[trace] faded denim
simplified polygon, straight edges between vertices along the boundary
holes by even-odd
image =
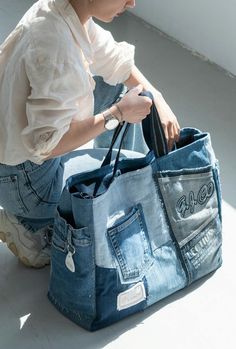
[[[160,158],[155,158],[153,151],[138,159],[124,159],[119,162],[117,173],[112,183],[108,184],[113,168],[109,165],[91,172],[74,175],[68,178],[58,207],[53,238],[51,276],[48,297],[58,310],[73,321],[91,331],[107,326],[133,313],[142,310],[161,299],[183,288],[220,267],[222,262],[221,246],[222,242],[221,229],[221,197],[218,164],[213,151],[209,134],[190,128],[181,129],[180,141],[172,152]],[[92,196],[97,178],[102,178],[103,182],[97,196]],[[67,265],[68,258],[71,264]]]

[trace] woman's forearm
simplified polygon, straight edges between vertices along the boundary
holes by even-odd
[[[94,139],[106,130],[105,125],[105,110],[103,113],[92,116],[84,120],[80,121],[72,121],[69,129],[63,136],[58,144],[51,152],[49,156],[45,160],[59,156],[72,151],[76,149],[90,141]],[[130,123],[137,123],[139,122],[150,113],[150,108],[152,103],[150,99],[139,95],[142,90],[142,86],[140,85],[132,89],[117,103],[111,106],[106,112],[114,116],[120,121],[126,121]]]
[[[63,155],[76,149],[85,144],[99,135],[105,131],[104,124],[104,118],[102,114],[98,114],[81,121],[75,121],[75,120],[71,122],[69,130],[65,133],[55,148],[51,152],[50,154],[45,160]]]
[[[105,131],[104,124],[104,118],[102,113],[81,121],[73,121],[71,124],[69,129],[66,133],[62,138],[56,147],[52,150],[50,154],[46,159],[48,159],[56,157],[72,151],[92,140],[98,136]],[[148,90],[153,93],[155,100],[160,100],[163,98],[160,92],[151,85],[151,84],[139,70],[136,66],[134,66],[131,73],[129,78],[124,82],[130,90],[137,85],[141,84],[145,90]],[[137,104],[136,110],[133,114],[138,117],[141,114],[138,108],[140,108],[137,102],[141,100],[138,99],[136,103],[134,103],[134,97],[129,96],[131,97],[131,99],[127,106],[128,107],[123,110],[131,108],[132,112],[132,104]],[[135,120],[131,119],[131,116],[129,115],[131,122],[135,122]],[[117,110],[115,109],[110,112],[117,112]],[[123,104],[121,103],[123,108]]]

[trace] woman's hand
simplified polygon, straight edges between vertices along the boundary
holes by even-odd
[[[159,114],[162,125],[166,138],[168,146],[169,152],[173,147],[174,143],[178,141],[179,140],[180,128],[179,124],[176,117],[164,99],[160,92],[154,94],[154,102]]]
[[[148,97],[138,95],[143,91],[143,86],[140,84],[130,90],[117,104],[123,115],[122,119],[130,123],[136,123],[140,122],[150,113],[150,109],[152,104],[152,100]],[[174,143],[178,141],[180,132],[180,127],[176,117],[164,99],[161,93],[156,90],[151,90],[154,98],[154,102],[158,111],[162,125],[166,138],[169,151],[173,148]]]
[[[142,85],[146,91],[150,91],[153,95],[155,104],[159,113],[162,125],[164,130],[168,145],[169,150],[171,150],[173,146],[174,142],[178,141],[180,131],[180,127],[176,118],[172,111],[164,99],[162,95],[145,77],[138,68],[134,65],[132,69],[131,73],[129,77],[124,83],[130,88],[138,84],[142,84]]]
[[[152,101],[149,97],[143,96],[139,96],[139,95],[143,90],[143,86],[140,84],[128,91],[127,93],[117,104],[119,108],[122,113],[122,120],[131,123],[138,123],[142,121],[150,112],[150,109],[152,105]]]

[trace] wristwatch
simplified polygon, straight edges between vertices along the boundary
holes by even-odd
[[[114,129],[119,125],[120,121],[118,117],[110,112],[108,109],[107,111],[102,114],[104,118],[104,126],[106,130],[112,130]]]

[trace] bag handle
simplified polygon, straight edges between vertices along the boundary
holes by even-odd
[[[142,122],[143,136],[144,134],[145,141],[149,149],[154,151],[155,156],[158,157],[168,154],[168,147],[164,132],[157,109],[154,102],[151,107],[150,113]],[[101,166],[102,167],[111,164],[111,157],[114,145],[123,128],[124,124],[120,124],[116,129],[114,133],[110,147],[106,156]],[[119,148],[117,155],[119,157],[125,135],[127,134],[128,128],[130,124],[129,123],[125,123],[126,128],[124,132],[120,141]],[[154,100],[152,93],[148,91],[140,93],[140,96],[146,96]]]
[[[111,144],[109,148],[108,152],[105,158],[102,163],[101,167],[103,167],[110,164],[111,162],[113,148],[121,132],[124,125],[124,123],[122,123],[118,125],[114,132],[112,139]]]
[[[153,102],[151,107],[150,114],[142,121],[142,125],[145,141],[151,151],[152,149],[156,157],[160,157],[168,154],[168,147],[166,139],[163,128],[161,123],[159,114],[156,107],[154,103],[154,99],[152,93],[148,91],[140,93],[141,96],[146,96],[152,99]],[[128,131],[130,124],[128,123],[125,129],[120,142],[119,148],[114,165],[113,174],[111,178],[110,183],[112,182],[116,174],[120,157],[120,153],[122,148],[123,141]]]
[[[121,138],[119,148],[116,157],[112,175],[109,181],[109,185],[110,184],[112,180],[113,180],[116,174],[119,161],[120,157],[120,154],[122,147],[123,142],[129,128],[130,124],[128,123],[124,124],[122,124],[118,126],[115,132],[112,140],[111,145],[105,158],[101,166],[101,168],[105,166],[110,164],[111,160],[111,157],[113,149],[114,144],[120,134],[123,127],[125,124],[125,128]],[[96,197],[97,193],[98,190],[101,184],[103,179],[102,178],[98,178],[96,182],[93,193],[93,197]]]
[[[153,101],[150,113],[142,122],[143,136],[144,134],[145,141],[150,150],[154,150],[153,151],[156,157],[159,157],[168,154],[168,147],[163,128],[160,119],[159,114]],[[102,163],[101,167],[111,164],[111,158],[114,145],[124,126],[124,124],[120,124],[116,129],[114,133],[110,147],[106,156]],[[110,183],[112,182],[116,174],[120,157],[120,154],[122,147],[124,139],[128,131],[130,124],[125,122],[125,128],[122,136],[120,142],[118,151],[116,157],[112,175],[109,182]],[[102,179],[99,179],[96,184],[94,190],[93,196],[95,197],[102,181]],[[150,98],[154,101],[152,93],[148,91],[140,93],[141,96],[146,96]]]
[[[168,154],[168,147],[167,142],[163,128],[161,122],[160,117],[154,102],[154,98],[151,92],[147,91],[141,93],[142,96],[146,96],[152,99],[153,103],[151,108],[150,113],[142,122],[142,127],[145,140],[146,143],[150,150],[153,150],[156,157],[160,157]]]

